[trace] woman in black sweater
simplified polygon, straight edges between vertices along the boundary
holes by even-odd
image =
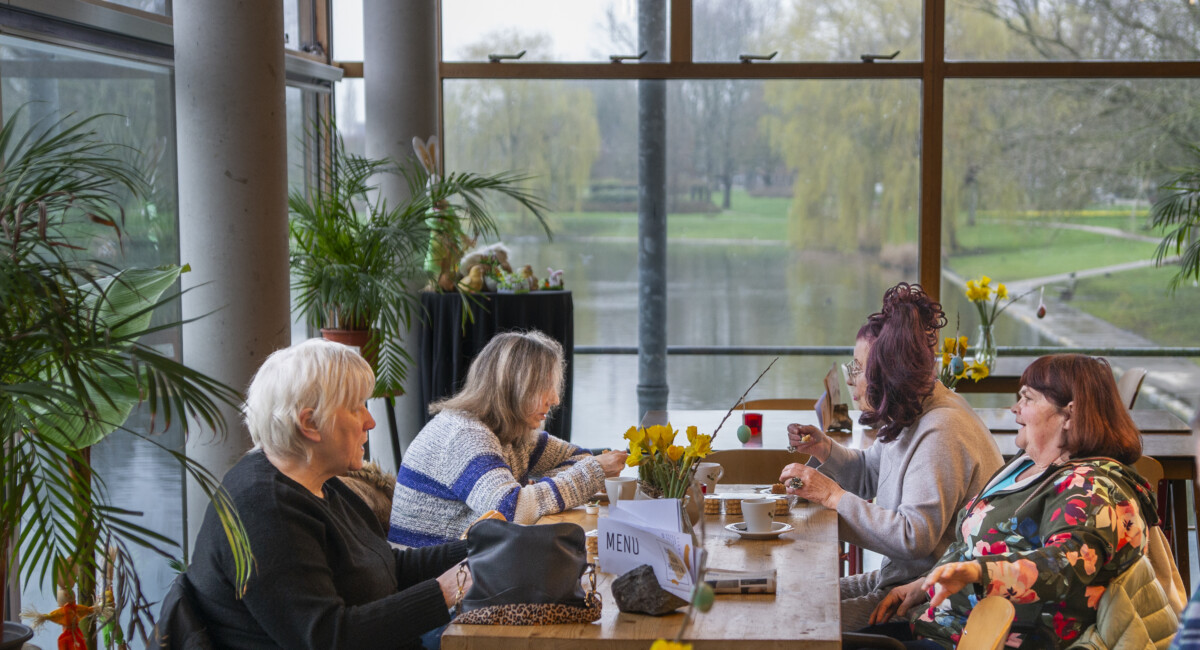
[[[361,467],[367,433],[375,424],[364,404],[375,383],[370,366],[351,348],[316,338],[272,354],[258,371],[248,391],[243,414],[255,446],[222,480],[245,525],[256,564],[244,596],[239,598],[235,589],[234,564],[225,532],[210,505],[187,574],[195,589],[196,606],[217,648],[421,648],[421,635],[447,624],[457,585],[457,563],[466,557],[465,541],[401,551],[388,546],[381,526],[369,508],[335,477]]]

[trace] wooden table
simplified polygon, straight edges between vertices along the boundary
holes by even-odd
[[[1186,587],[1190,594],[1190,555],[1188,547],[1187,508],[1187,481],[1192,481],[1196,518],[1200,522],[1200,491],[1196,490],[1196,452],[1200,434],[1170,412],[1162,410],[1135,409],[1130,412],[1135,424],[1143,434],[1143,453],[1156,459],[1162,464],[1168,492],[1167,514],[1172,546]],[[762,448],[786,449],[788,445],[786,427],[790,423],[817,425],[816,413],[811,411],[763,410]],[[659,424],[669,421],[678,429],[695,424],[703,432],[712,431],[726,414],[726,410],[672,410],[647,412],[641,425]],[[1004,408],[980,408],[975,410],[992,432],[1002,454],[1007,458],[1013,458],[1019,451],[1015,444],[1017,429],[1014,413]],[[831,438],[848,448],[865,449],[875,442],[873,432],[858,424],[859,411],[850,411],[855,430],[850,434],[831,434]],[[734,413],[720,430],[713,444],[714,449],[742,448],[736,436],[736,427],[741,424],[740,414]]]
[[[787,521],[796,529],[768,542],[743,540],[723,526],[743,520],[741,516],[707,516],[705,520],[705,541],[710,567],[733,570],[776,569],[778,581],[776,594],[718,595],[711,611],[695,616],[684,638],[698,650],[725,648],[787,648],[840,649],[840,620],[837,551],[837,514],[818,505],[800,504],[793,508]],[[449,625],[442,638],[443,649],[569,648],[579,650],[592,648],[646,650],[656,638],[674,639],[683,619],[682,611],[662,617],[620,613],[611,594],[611,585],[616,576],[601,571],[597,585],[603,599],[603,616],[597,623],[543,626],[489,626]],[[538,523],[574,522],[589,531],[596,528],[598,517],[607,516],[607,507],[602,507],[600,515],[587,515],[582,507],[544,518]],[[749,491],[752,486],[719,486],[718,491]]]

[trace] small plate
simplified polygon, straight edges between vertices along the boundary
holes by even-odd
[[[788,500],[789,508],[793,507],[800,502],[806,502],[808,501],[799,495],[791,494],[779,494],[771,492],[771,486],[756,488],[756,492],[765,496],[766,497],[786,497]]]
[[[784,522],[772,522],[772,528],[771,532],[754,533],[746,531],[746,522],[738,522],[725,526],[725,529],[735,533],[745,539],[762,540],[775,538],[784,533],[794,530],[792,526]]]

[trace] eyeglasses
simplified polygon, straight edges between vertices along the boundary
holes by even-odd
[[[856,383],[863,370],[862,366],[856,358],[850,362],[843,364],[843,368],[847,375],[848,380],[851,384]]]

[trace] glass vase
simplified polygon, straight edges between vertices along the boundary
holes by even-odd
[[[976,336],[974,348],[974,355],[975,361],[983,363],[988,368],[989,374],[994,370],[997,357],[997,351],[993,329],[992,325],[980,325]]]

